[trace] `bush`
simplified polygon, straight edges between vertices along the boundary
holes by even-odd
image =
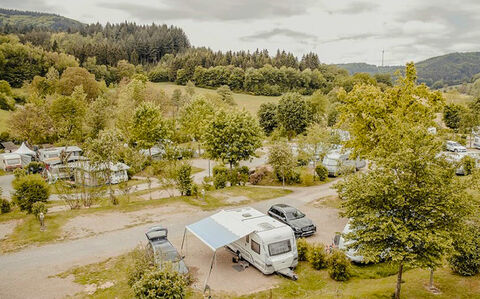
[[[176,180],[177,186],[182,196],[184,195],[189,196],[191,195],[193,179],[192,180],[191,173],[192,169],[190,165],[188,164],[183,164],[178,168],[177,173]]]
[[[172,269],[171,264],[164,264],[161,269],[153,269],[145,273],[138,281],[133,284],[133,291],[136,297],[141,299],[160,298],[185,298],[186,294],[187,282],[185,277]]]
[[[199,186],[195,183],[193,183],[192,186],[191,191],[191,195],[197,197],[199,196]]]
[[[222,165],[218,165],[213,168],[213,181],[215,189],[221,189],[226,187],[226,184],[228,180],[228,169]]]
[[[347,281],[352,275],[352,269],[350,260],[346,256],[344,252],[339,250],[334,250],[332,254],[328,258],[327,262],[328,266],[328,271],[331,278],[337,281]]]
[[[40,214],[41,213],[43,213],[45,215],[48,211],[48,210],[45,203],[43,202],[34,202],[32,206],[32,214],[36,216],[38,218]]]
[[[285,183],[288,184],[297,184],[301,183],[300,173],[298,170],[294,169],[285,174]],[[278,172],[275,173],[278,181],[281,182],[283,181],[282,174]]]
[[[314,269],[319,270],[327,267],[327,254],[325,250],[325,246],[322,244],[314,244],[309,248],[307,256],[308,261],[312,266]]]
[[[460,235],[456,237],[453,243],[454,252],[448,259],[451,269],[458,274],[465,276],[472,276],[480,273],[480,226],[470,225],[462,231]]]
[[[22,176],[14,180],[13,185],[15,191],[13,195],[13,199],[15,203],[19,206],[22,211],[27,211],[27,213],[32,213],[32,205],[36,202],[46,202],[48,199],[50,194],[50,190],[48,185],[40,175],[36,174],[34,175],[30,175]]]
[[[249,177],[249,181],[252,185],[256,185],[260,183],[265,176],[268,175],[269,172],[267,168],[265,167],[258,167]]]
[[[15,169],[14,169],[13,173],[15,178],[17,179],[21,177],[26,176],[27,174],[26,170],[25,170],[21,168],[17,168]]]
[[[328,171],[326,167],[324,165],[320,164],[316,166],[315,171],[317,175],[318,176],[320,181],[325,181],[327,179],[328,175]]]
[[[1,214],[7,213],[11,211],[11,205],[9,201],[5,199],[1,198],[0,199],[0,210]]]
[[[470,156],[465,156],[461,161],[461,166],[463,167],[464,173],[465,175],[469,175],[473,173],[473,172],[476,167],[476,162],[474,158]]]
[[[27,173],[32,174],[41,173],[43,170],[44,166],[45,165],[41,162],[32,161],[27,165],[25,169],[26,169]]]
[[[305,186],[309,186],[313,185],[314,181],[313,175],[312,174],[308,169],[303,169],[300,175],[300,177],[301,183]]]
[[[147,271],[153,269],[154,265],[154,258],[152,250],[147,250],[141,246],[137,246],[130,254],[133,261],[133,265],[127,269],[128,283],[129,286],[133,286],[136,282],[140,280]]]
[[[306,240],[305,238],[300,238],[297,240],[297,244],[298,260],[301,261],[307,261],[308,253],[309,249],[309,245]]]

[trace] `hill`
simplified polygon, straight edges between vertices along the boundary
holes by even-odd
[[[78,21],[54,14],[36,12],[5,9],[0,8],[0,27],[9,34],[10,28],[15,28],[15,31],[22,30],[30,31],[31,28],[46,28],[53,31],[73,31],[78,30],[84,26],[84,24]]]
[[[475,74],[480,73],[480,52],[468,52],[464,53],[452,53],[427,59],[416,63],[417,70],[420,83],[425,83],[430,86],[438,87],[442,87],[446,85],[455,85],[470,81]],[[381,67],[364,63],[349,63],[336,65],[347,70],[352,74],[362,72],[371,74],[382,73],[393,73],[399,69],[403,69],[403,66],[391,66]]]

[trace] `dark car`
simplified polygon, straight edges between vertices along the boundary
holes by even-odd
[[[297,209],[291,206],[284,204],[276,204],[271,207],[268,212],[268,215],[290,226],[294,231],[296,238],[309,236],[314,234],[316,231],[316,225],[308,218],[301,212]]]
[[[182,257],[178,253],[174,246],[170,242],[167,238],[168,233],[168,229],[157,226],[151,228],[146,232],[146,236],[149,242],[147,251],[148,249],[153,256],[154,256],[155,262],[159,267],[162,267],[163,263],[168,262],[172,264],[174,269],[180,273],[184,274],[188,273],[188,269],[184,262]]]

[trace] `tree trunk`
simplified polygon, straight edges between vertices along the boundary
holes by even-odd
[[[433,268],[430,269],[430,273],[429,288],[432,289],[433,289],[434,277],[434,272]]]
[[[401,285],[402,281],[403,267],[403,263],[401,263],[399,267],[399,269],[397,277],[397,281],[395,295],[395,299],[400,299]]]
[[[284,170],[282,170],[282,186],[284,189],[285,185],[285,179]]]

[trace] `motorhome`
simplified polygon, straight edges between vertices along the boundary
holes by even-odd
[[[241,259],[245,260],[265,274],[271,274],[277,272],[285,275],[297,266],[298,262],[298,256],[295,237],[293,230],[287,225],[250,207],[240,209],[230,210],[231,216],[240,219],[247,226],[251,227],[254,231],[242,238],[226,246]]]
[[[327,168],[329,176],[337,176],[350,171],[357,171],[366,166],[366,161],[362,159],[358,158],[354,160],[350,159],[351,150],[343,150],[334,150],[328,153],[323,159],[322,164]]]
[[[345,226],[343,232],[342,230],[342,234],[339,234],[335,235],[334,244],[337,248],[345,252],[346,256],[352,261],[356,263],[363,263],[364,261],[364,257],[358,254],[357,250],[353,248],[348,249],[350,248],[347,247],[356,241],[352,240],[345,240],[344,235],[351,233],[353,231],[350,226],[350,225],[349,221]]]

